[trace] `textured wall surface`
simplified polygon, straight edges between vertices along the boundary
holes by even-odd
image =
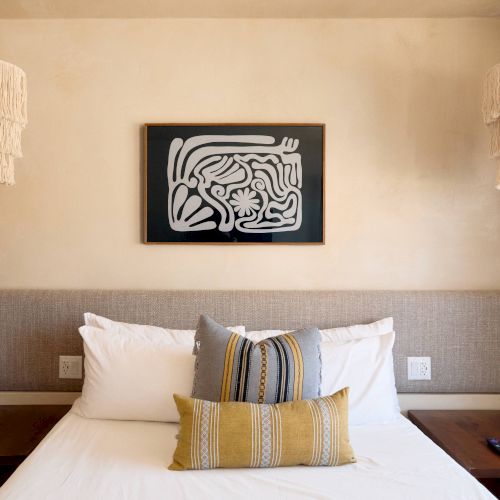
[[[500,193],[493,189],[495,166],[487,159],[488,137],[480,112],[482,78],[487,68],[500,60],[500,19],[400,20],[6,20],[0,21],[0,56],[25,68],[29,79],[29,124],[23,136],[25,158],[16,162],[17,186],[0,186],[0,287],[238,289],[494,289],[500,286]],[[207,246],[144,246],[141,241],[141,123],[172,121],[322,122],[326,124],[326,246],[237,247]]]
[[[222,324],[243,324],[248,329],[295,329],[310,325],[326,328],[371,322],[389,316],[393,316],[395,333],[394,360],[397,387],[400,392],[461,393],[467,392],[500,393],[500,315],[500,292],[470,292],[338,291],[190,291],[36,290],[0,290],[0,391],[76,391],[81,389],[81,380],[58,379],[58,356],[62,354],[82,354],[82,341],[76,329],[82,324],[82,312],[89,311],[117,320],[183,329],[194,329],[200,313],[207,313]],[[407,381],[406,356],[432,356],[432,381]]]

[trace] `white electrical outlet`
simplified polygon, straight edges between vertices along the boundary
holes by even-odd
[[[59,378],[72,379],[82,379],[82,356],[59,356]]]
[[[431,357],[407,357],[408,365],[408,380],[431,380]]]

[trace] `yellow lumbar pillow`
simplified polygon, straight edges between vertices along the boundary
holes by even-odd
[[[272,467],[297,465],[320,466],[336,466],[356,461],[348,437],[348,388],[344,388],[333,395],[311,400],[303,400],[272,404],[260,404],[240,402],[213,402],[173,395],[180,415],[180,428],[177,447],[169,470],[257,467]]]

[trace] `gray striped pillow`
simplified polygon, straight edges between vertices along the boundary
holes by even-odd
[[[266,339],[256,344],[244,337],[223,327],[207,316],[203,314],[199,320],[195,338],[195,347],[196,361],[192,397],[210,401],[239,401],[271,404],[294,400],[312,399],[319,397],[321,372],[320,341],[320,331],[316,328],[308,328]]]

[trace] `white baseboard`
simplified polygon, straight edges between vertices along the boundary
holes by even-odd
[[[399,393],[399,399],[401,408],[404,413],[410,409],[500,409],[500,394],[434,394],[412,393]],[[81,394],[77,392],[28,392],[0,391],[0,405],[61,404],[72,404],[75,399]]]
[[[413,393],[398,393],[400,405],[402,412],[409,410],[459,409],[497,410],[500,409],[500,394],[435,394]]]

